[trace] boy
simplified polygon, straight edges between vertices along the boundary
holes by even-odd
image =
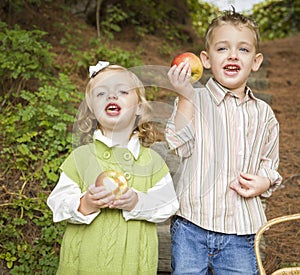
[[[169,79],[178,94],[173,114],[166,127],[166,138],[170,146],[183,160],[182,176],[178,182],[176,191],[180,202],[180,208],[172,221],[171,229],[172,243],[172,259],[171,263],[173,274],[209,274],[213,270],[215,274],[238,274],[257,274],[257,266],[253,246],[255,233],[267,219],[259,196],[268,197],[280,184],[282,179],[277,171],[279,159],[279,125],[269,105],[255,97],[250,89],[246,84],[251,71],[258,71],[264,57],[259,51],[259,31],[254,21],[234,11],[226,11],[224,14],[214,19],[206,32],[206,50],[199,54],[204,67],[212,71],[213,78],[209,79],[204,88],[193,88],[190,82],[191,70],[189,64],[182,62],[178,66],[174,65],[168,72]]]

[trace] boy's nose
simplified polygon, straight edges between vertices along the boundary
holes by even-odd
[[[227,58],[234,60],[238,59],[238,55],[237,55],[236,51],[230,51],[229,53],[229,57]]]

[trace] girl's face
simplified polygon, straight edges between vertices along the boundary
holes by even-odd
[[[255,37],[253,32],[249,28],[241,26],[236,26],[229,24],[225,24],[218,27],[213,31],[212,40],[210,42],[208,51],[202,51],[200,55],[204,68],[211,69],[215,79],[223,86],[233,91],[244,92],[244,89],[251,71],[257,71],[262,63],[263,57],[261,53],[256,53],[255,44]]]
[[[136,117],[141,114],[141,106],[136,90],[137,88],[132,79],[129,72],[123,71],[109,71],[107,72],[103,72],[96,76],[94,80],[95,80],[91,87],[90,102],[90,106],[97,120],[101,126],[104,135],[112,137],[111,136],[113,132],[123,132],[129,135],[131,134],[135,123]]]

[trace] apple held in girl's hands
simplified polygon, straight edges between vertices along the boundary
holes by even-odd
[[[203,66],[201,61],[200,58],[193,53],[189,52],[185,52],[176,56],[173,60],[171,64],[171,66],[176,65],[178,66],[180,63],[185,61],[189,63],[191,68],[191,83],[193,83],[197,81],[202,77],[203,71]]]
[[[127,190],[128,184],[127,186],[127,181],[124,175],[121,173],[117,171],[112,170],[108,170],[103,172],[97,177],[95,185],[98,187],[99,186],[104,186],[107,190],[112,192],[112,193],[116,198],[117,199]]]

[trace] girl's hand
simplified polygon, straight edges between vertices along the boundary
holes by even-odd
[[[231,184],[230,187],[233,190],[243,197],[248,198],[258,196],[268,190],[271,184],[270,180],[268,178],[260,176],[245,173],[241,173],[239,179],[239,185],[235,184]]]
[[[111,191],[107,191],[105,187],[101,186],[102,187],[97,187],[93,185],[88,188],[88,190],[85,195],[81,198],[80,203],[80,205],[78,211],[82,213],[84,215],[86,215],[99,211],[99,209],[108,207],[116,197],[112,195]]]
[[[168,78],[175,90],[178,94],[180,97],[180,95],[187,98],[191,98],[194,92],[193,87],[190,80],[191,78],[191,70],[190,66],[188,62],[181,62],[178,66],[174,65],[171,67],[168,73]]]
[[[112,202],[109,206],[109,208],[114,208],[130,211],[135,207],[138,201],[138,196],[137,194],[132,188],[128,188],[118,199]]]

